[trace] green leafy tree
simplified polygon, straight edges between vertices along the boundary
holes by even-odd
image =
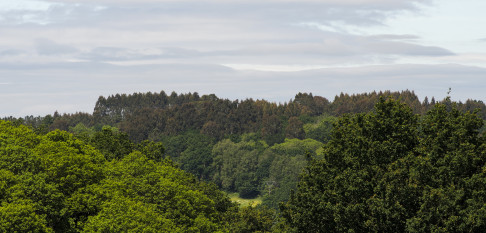
[[[68,200],[67,209],[71,214],[74,226],[89,231],[140,231],[145,228],[150,233],[158,230],[180,232],[195,231],[211,232],[226,229],[225,216],[233,210],[233,206],[228,198],[214,187],[199,182],[191,175],[175,167],[169,162],[164,161],[159,163],[149,159],[138,151],[128,155],[119,161],[114,160],[108,164],[108,177],[100,182],[79,190]]]
[[[134,148],[134,144],[131,141],[126,133],[118,132],[120,131],[116,128],[108,126],[104,126],[101,131],[95,133],[91,140],[90,144],[100,151],[101,151],[107,160],[120,159],[132,152]]]
[[[399,232],[404,230],[403,220],[399,219],[405,214],[400,205],[396,206],[398,200],[389,199],[385,194],[375,189],[391,163],[408,155],[418,143],[417,133],[417,116],[413,114],[411,110],[404,105],[394,101],[381,99],[375,108],[375,112],[367,114],[347,115],[339,120],[333,131],[332,138],[325,147],[323,160],[313,160],[301,177],[298,190],[282,209],[287,221],[299,231],[310,232],[316,232],[335,231],[339,232],[350,231],[359,232],[368,231],[389,232],[394,229]]]
[[[161,232],[230,232],[235,222],[251,220],[251,229],[268,228],[269,219],[261,214],[241,213],[236,204],[231,202],[227,195],[221,191],[214,185],[198,181],[194,176],[177,168],[171,160],[150,159],[150,157],[160,158],[164,148],[160,143],[142,142],[135,151],[116,159],[107,160],[99,151],[67,132],[57,130],[41,136],[37,135],[30,129],[24,126],[0,121],[0,153],[5,156],[0,158],[0,232]],[[115,133],[103,135],[107,142],[118,140],[119,135]]]
[[[43,216],[47,224],[45,225],[52,227],[54,230],[59,229],[66,229],[67,223],[63,213],[65,195],[62,193],[57,184],[48,181],[48,175],[45,173],[33,174],[29,172],[15,176],[15,181],[5,186],[9,189],[2,195],[4,200],[11,200],[15,202],[24,200],[28,200],[35,209],[35,213],[40,216]]]
[[[286,139],[284,143],[277,144],[267,149],[264,153],[264,155],[269,156],[271,160],[267,175],[261,184],[263,197],[263,204],[277,210],[279,202],[287,201],[292,190],[296,189],[299,175],[307,163],[307,156],[315,157],[318,153],[317,152],[323,145],[323,144],[312,139],[298,140],[300,139]]]
[[[214,182],[227,191],[238,192],[245,198],[258,196],[259,192],[259,187],[262,177],[257,177],[258,166],[262,152],[267,146],[265,142],[261,141],[247,141],[245,140],[235,143],[228,139],[225,139],[214,146],[213,151],[213,158],[212,169],[216,171],[213,177]]]
[[[77,137],[86,142],[89,142],[90,140],[94,135],[96,131],[95,131],[94,127],[88,127],[82,123],[78,123],[75,127],[70,127],[69,130],[71,132]]]
[[[399,102],[381,99],[373,113],[343,116],[339,121],[333,131],[331,140],[325,147],[323,159],[312,160],[301,177],[297,191],[282,208],[284,216],[290,225],[302,232],[480,232],[485,226],[485,221],[481,214],[484,210],[485,197],[484,192],[484,168],[486,161],[484,139],[479,136],[479,130],[482,126],[482,121],[476,114],[459,112],[453,103],[437,105],[419,121],[409,108]]]
[[[414,168],[411,177],[428,186],[423,189],[422,201],[415,216],[407,220],[407,230],[411,231],[462,232],[481,232],[486,224],[482,215],[486,198],[483,187],[486,182],[484,175],[486,160],[484,137],[479,137],[479,129],[483,126],[483,122],[475,113],[463,113],[456,108],[456,104],[446,99],[443,104],[439,104],[425,115],[422,124],[422,129],[420,134],[421,146],[416,150],[421,154],[416,159],[420,165]]]
[[[162,141],[166,147],[166,155],[179,164],[182,169],[194,175],[202,180],[209,181],[215,171],[210,168],[213,161],[212,154],[212,150],[215,143],[215,139],[203,134],[192,132],[187,132],[183,134],[175,136],[164,137]]]
[[[331,116],[322,116],[320,117],[319,117],[316,123],[312,123],[306,124],[303,127],[305,134],[305,138],[309,138],[325,143],[329,141],[331,137],[331,133],[333,126],[336,122],[338,118]]]
[[[157,213],[157,205],[136,201],[122,197],[116,197],[107,202],[104,202],[101,207],[101,211],[95,216],[90,216],[83,228],[83,232],[155,232],[183,232],[180,228],[176,227],[176,224],[172,221],[163,217],[163,215]]]
[[[151,159],[155,161],[160,162],[164,159],[164,153],[165,149],[162,143],[160,142],[156,142],[145,140],[135,146],[135,149],[139,151],[150,159]]]
[[[36,213],[36,210],[33,204],[27,200],[18,200],[15,202],[8,203],[4,202],[0,205],[0,232],[31,232],[40,233],[55,232],[47,226],[47,222],[43,216]]]
[[[260,233],[267,232],[272,232],[272,229],[274,221],[275,211],[267,207],[262,206],[256,207],[248,206],[246,207],[242,207],[238,213],[235,220],[231,225],[230,232],[241,233],[262,232]]]
[[[293,117],[289,118],[287,126],[285,129],[286,134],[286,138],[294,138],[303,139],[304,137],[304,133],[303,124],[301,120],[300,120],[296,117]]]
[[[48,140],[42,142],[35,148],[34,153],[39,156],[41,163],[40,167],[47,175],[48,182],[52,182],[59,185],[61,191],[66,194],[71,194],[77,189],[99,181],[104,178],[103,169],[103,165],[105,158],[97,151],[92,147],[83,143],[82,141],[75,139],[73,135],[63,131],[56,130],[47,134],[46,137]]]
[[[25,231],[41,232],[46,231],[69,232],[68,218],[64,211],[65,206],[64,200],[79,189],[91,184],[96,183],[104,178],[103,165],[106,159],[92,147],[75,138],[71,134],[61,131],[54,131],[41,136],[36,135],[31,129],[23,126],[15,126],[8,122],[0,122],[0,133],[2,137],[0,145],[0,152],[5,156],[0,156],[1,189],[0,201],[4,207],[7,214],[9,210],[18,209],[19,215],[11,218],[30,218],[25,220],[27,225],[31,221],[35,221],[36,227],[41,227],[45,224],[46,230],[33,229]],[[14,222],[18,220],[11,219],[5,221],[22,226]]]

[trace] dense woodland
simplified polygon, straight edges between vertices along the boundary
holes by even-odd
[[[486,137],[479,132],[484,123],[475,113],[463,113],[456,108],[455,104],[448,101],[436,105],[423,116],[415,115],[409,107],[396,101],[381,100],[372,113],[349,115],[340,118],[333,130],[330,141],[324,146],[323,158],[311,160],[301,175],[298,188],[287,203],[282,206],[282,212],[288,222],[299,232],[483,232],[486,228]]]
[[[214,95],[149,93],[100,97],[92,114],[82,113],[18,118],[5,118],[0,130],[0,170],[5,178],[0,178],[0,232],[27,229],[39,232],[114,232],[132,230],[136,232],[178,231],[185,232],[269,232],[417,232],[430,231],[439,232],[462,231],[479,232],[486,227],[486,160],[486,141],[483,136],[486,107],[482,101],[451,102],[450,98],[439,101],[426,98],[422,101],[411,91],[397,92],[377,92],[354,95],[341,94],[332,100],[306,93],[300,93],[287,103],[276,104],[261,100],[236,100],[220,99]],[[243,198],[262,197],[262,206],[240,208],[229,200],[225,192],[237,192]]]
[[[217,232],[242,232],[269,231],[273,223],[273,215],[269,209],[256,209],[252,207],[240,208],[213,184],[198,181],[194,176],[181,170],[172,161],[163,158],[163,148],[160,143],[150,142],[131,144],[125,136],[107,127],[96,133],[91,140],[84,141],[67,132],[56,130],[43,135],[37,134],[27,127],[0,120],[0,232]]]
[[[303,125],[316,122],[318,117],[335,116],[340,116],[347,113],[359,113],[372,111],[380,96],[389,96],[407,104],[416,114],[424,114],[438,102],[433,97],[429,100],[426,96],[422,103],[413,91],[393,92],[376,92],[352,95],[341,94],[330,101],[326,98],[306,93],[300,93],[288,102],[280,104],[259,100],[248,99],[244,100],[235,100],[221,99],[213,95],[205,95],[201,96],[197,93],[178,94],[174,92],[168,96],[164,91],[157,93],[135,93],[130,95],[118,94],[107,97],[99,97],[92,114],[86,113],[64,114],[55,113],[51,115],[34,117],[30,116],[18,119],[10,117],[3,120],[18,120],[37,129],[47,131],[58,129],[67,131],[81,123],[87,127],[93,127],[98,131],[105,125],[116,127],[128,134],[133,141],[138,142],[148,139],[155,141],[160,141],[162,137],[179,135],[189,131],[197,132],[219,140],[230,137],[236,137],[248,133],[255,133],[269,144],[280,143],[286,138],[308,138]],[[464,103],[457,103],[457,108],[464,112],[480,108],[480,117],[486,120],[486,106],[482,101],[468,100]]]

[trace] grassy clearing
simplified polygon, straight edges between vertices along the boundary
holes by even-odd
[[[246,199],[240,198],[238,193],[230,193],[228,195],[233,202],[236,202],[240,204],[240,207],[248,206],[252,205],[250,206],[254,207],[262,203],[262,199],[263,198],[259,197],[252,199]]]

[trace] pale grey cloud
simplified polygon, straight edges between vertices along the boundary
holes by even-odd
[[[31,25],[22,30],[17,27],[11,29],[12,39],[22,37],[19,32],[29,31],[33,34],[38,34],[47,41],[35,41],[36,49],[43,55],[54,55],[59,52],[73,54],[72,59],[85,59],[93,61],[142,60],[165,58],[180,58],[221,57],[212,62],[219,63],[230,55],[232,61],[237,56],[248,57],[243,62],[253,59],[257,60],[264,50],[266,57],[285,58],[307,53],[327,57],[362,53],[360,57],[370,55],[385,55],[378,60],[388,60],[390,55],[434,56],[452,54],[447,50],[432,46],[419,46],[410,41],[399,43],[393,35],[379,38],[366,37],[347,33],[336,33],[294,26],[301,22],[316,22],[321,24],[344,25],[348,24],[361,25],[371,25],[382,24],[384,19],[405,10],[418,11],[417,4],[424,4],[430,1],[387,1],[377,0],[357,1],[353,0],[343,1],[293,1],[287,0],[263,1],[233,1],[203,0],[196,1],[50,1],[55,3],[46,10],[42,7],[36,16],[30,8],[29,13],[41,23],[37,28]],[[160,48],[178,48],[178,50],[157,52],[150,54],[143,52],[149,50],[160,50]],[[24,11],[16,10],[13,14],[25,19]],[[29,42],[25,42],[18,47],[23,47]],[[12,20],[16,26],[20,21]],[[51,46],[53,52],[48,51]],[[321,63],[320,59],[314,63]]]
[[[8,49],[0,51],[0,57],[7,57],[21,55],[26,53],[25,51],[16,49]]]
[[[47,9],[41,8],[37,11],[31,8],[27,10],[18,9],[7,12],[17,17],[16,23],[23,22],[23,18],[33,18],[46,23],[55,24],[78,23],[83,25],[96,21],[101,24],[108,23],[102,20],[122,19],[128,23],[133,19],[137,22],[144,21],[143,27],[150,22],[145,19],[157,16],[167,16],[188,17],[192,19],[211,18],[237,18],[260,23],[316,22],[326,23],[333,22],[341,22],[360,25],[381,24],[383,19],[406,10],[415,11],[419,9],[417,5],[431,2],[426,0],[389,0],[385,1],[379,0],[355,1],[348,0],[340,1],[312,1],[306,0],[294,1],[252,1],[242,1],[186,0],[178,1],[50,1],[54,3]],[[116,24],[122,27],[127,24]]]
[[[37,50],[37,52],[41,55],[57,55],[72,54],[77,52],[76,48],[72,46],[64,44],[60,44],[53,41],[49,39],[44,38],[40,38],[35,40],[35,46]]]
[[[430,4],[431,1],[427,0],[266,0],[265,2],[274,4],[291,3],[299,2],[303,4],[316,3],[329,5],[352,6],[366,6],[376,8],[413,8],[417,3],[424,4]],[[129,5],[152,4],[164,4],[177,2],[182,3],[194,3],[194,0],[83,0],[82,3],[100,4],[117,5]],[[45,2],[64,3],[71,3],[76,4],[82,2],[78,0],[45,0]],[[258,4],[263,2],[256,0],[234,0],[230,3]],[[220,3],[227,4],[229,1],[221,0],[200,0],[197,2],[210,3]]]
[[[416,35],[399,35],[387,34],[384,34],[380,35],[376,35],[368,36],[368,38],[370,38],[380,40],[384,40],[401,41],[408,41],[412,42],[417,40],[421,38],[420,37]]]
[[[17,76],[16,80],[7,85],[0,85],[0,98],[14,100],[0,103],[1,115],[51,114],[56,110],[63,112],[85,111],[91,113],[98,95],[108,95],[119,93],[174,91],[181,92],[198,92],[202,94],[214,93],[220,97],[233,99],[262,98],[272,101],[281,102],[287,101],[298,92],[309,92],[331,99],[340,92],[355,93],[369,92],[375,90],[414,90],[421,98],[433,96],[439,99],[445,97],[449,87],[453,88],[452,98],[456,100],[477,99],[484,98],[486,69],[456,65],[385,65],[348,68],[331,68],[294,72],[239,71],[222,66],[207,64],[182,64],[119,66],[100,63],[66,63],[53,65],[40,65],[35,69],[30,66],[18,67],[14,70],[0,66],[0,77]],[[50,72],[54,67],[58,72]]]
[[[205,51],[193,49],[186,49],[177,47],[130,49],[114,47],[97,47],[86,53],[80,54],[77,58],[89,61],[107,62],[120,61],[134,61],[155,60],[176,61],[207,62],[209,59],[218,64],[231,62],[250,63],[260,62],[265,64],[279,62],[277,63],[294,64],[305,61],[306,64],[329,64],[338,63],[345,59],[349,62],[364,62],[368,56],[381,56],[383,60],[398,56],[447,56],[454,55],[452,52],[442,48],[431,46],[424,46],[403,42],[377,40],[373,38],[359,37],[348,37],[335,38],[313,43],[294,43],[288,44],[283,42],[267,43],[256,43],[248,47],[243,47],[239,49],[218,50],[218,48],[209,51]]]
[[[88,61],[105,62],[130,61],[162,60],[178,60],[197,59],[201,57],[220,56],[224,54],[232,54],[226,51],[222,51],[200,52],[202,51],[174,47],[158,48],[153,48],[131,49],[115,47],[97,47],[86,53],[80,53],[77,58]]]

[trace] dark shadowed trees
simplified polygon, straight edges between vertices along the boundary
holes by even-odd
[[[410,108],[396,101],[381,99],[372,113],[345,116],[339,120],[332,134],[332,138],[324,148],[324,158],[312,160],[301,177],[298,189],[281,209],[286,219],[296,230],[303,232],[479,232],[486,226],[483,215],[486,197],[484,190],[485,178],[484,170],[486,159],[484,140],[478,133],[483,122],[476,114],[460,112],[453,103],[438,104],[419,121]]]

